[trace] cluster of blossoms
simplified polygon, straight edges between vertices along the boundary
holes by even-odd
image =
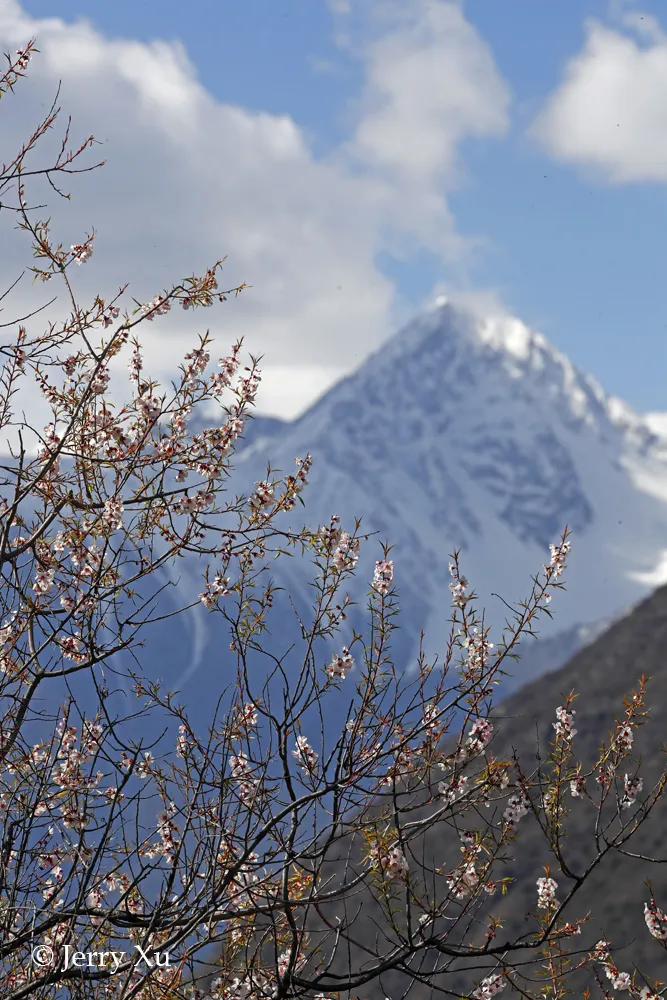
[[[231,581],[229,577],[225,576],[221,573],[216,573],[214,579],[206,584],[204,591],[199,596],[199,598],[206,608],[211,608],[220,597],[228,596],[230,592],[229,587]]]
[[[253,403],[261,382],[261,371],[255,370],[252,374],[240,380],[239,387],[239,395],[245,402]],[[297,465],[301,460],[297,459]]]
[[[75,244],[70,247],[70,251],[72,255],[72,260],[80,265],[88,260],[92,256],[93,250],[92,244],[89,242],[85,244]]]
[[[376,593],[384,597],[389,591],[393,578],[393,561],[382,560],[376,561],[372,586]]]
[[[278,987],[275,974],[267,971],[251,967],[245,971],[242,978],[236,977],[230,982],[223,978],[216,979],[207,993],[198,995],[195,991],[189,1000],[258,1000],[262,998],[274,997],[278,995]],[[290,953],[283,953],[278,959],[286,972],[289,965],[289,960],[285,961],[284,955]],[[300,968],[299,962],[300,952],[297,956],[296,971]]]
[[[33,588],[37,596],[44,596],[49,593],[53,586],[55,575],[55,567],[38,564],[35,574],[35,579],[33,584]]]
[[[647,927],[651,935],[658,940],[663,942],[667,942],[667,915],[663,911],[659,909],[653,897],[650,903],[644,903],[644,916]]]
[[[461,835],[462,845],[461,850],[464,855],[463,861],[447,875],[446,880],[449,889],[456,900],[462,900],[478,891],[481,887],[487,894],[492,895],[496,890],[496,884],[491,881],[484,881],[484,873],[479,871],[475,864],[475,857],[481,853],[482,849],[481,844],[477,843],[475,833],[471,831],[463,831]]]
[[[107,391],[110,381],[110,373],[108,367],[105,365],[100,365],[90,382],[90,391],[97,395],[102,395]]]
[[[605,970],[607,976],[611,982],[612,988],[620,992],[629,991],[632,985],[631,976],[626,972],[620,972],[616,966],[612,963],[608,963]]]
[[[591,956],[596,960],[604,964],[607,977],[610,981],[613,988],[621,992],[629,991],[632,984],[630,975],[624,972],[620,972],[611,958],[609,951],[609,943],[603,939],[597,942]],[[643,1000],[651,997],[650,991],[643,991],[640,995]]]
[[[456,774],[448,781],[440,781],[438,788],[439,793],[447,804],[451,804],[464,793],[468,782],[467,776],[460,774]]]
[[[60,462],[59,458],[53,459],[53,455],[61,444],[61,438],[57,432],[54,424],[50,423],[45,427],[42,435],[43,443],[38,456],[44,465],[52,461],[51,468],[53,472],[58,473],[60,466]]]
[[[0,673],[5,674],[9,674],[13,673],[15,666],[14,660],[10,654],[14,644],[14,615],[0,628]],[[9,645],[10,649],[4,649]]]
[[[253,499],[258,507],[268,507],[272,506],[275,500],[274,489],[272,485],[267,481],[262,481],[255,484],[255,493]]]
[[[251,763],[243,751],[238,751],[240,753],[230,756],[229,763],[232,776],[238,783],[238,788],[239,796],[243,802],[251,798],[256,791],[259,784],[258,779],[253,776],[253,768]]]
[[[135,345],[128,366],[129,380],[138,382],[143,368],[143,359],[138,341],[135,341]]]
[[[557,578],[561,576],[566,566],[566,559],[571,547],[570,542],[565,541],[557,545],[551,543],[549,547],[551,556],[550,566],[553,570],[552,577]]]
[[[607,763],[601,765],[595,777],[595,780],[602,790],[608,789],[612,784],[614,773],[614,768],[612,763]]]
[[[449,586],[452,596],[452,601],[455,606],[463,610],[467,603],[471,600],[471,596],[466,593],[468,586],[468,580],[464,576],[460,576],[456,566],[453,562],[449,562],[449,573],[453,577],[453,581]]]
[[[297,760],[302,769],[308,774],[312,774],[317,765],[318,755],[312,748],[305,736],[298,736],[296,740],[296,747],[291,753]]]
[[[244,728],[256,726],[258,722],[258,713],[256,707],[251,703],[247,701],[238,712],[238,724]]]
[[[176,514],[189,514],[200,513],[210,507],[214,502],[214,494],[207,490],[200,490],[190,496],[186,496],[172,505],[172,511]]]
[[[184,373],[184,386],[191,390],[197,389],[198,385],[197,379],[204,373],[210,361],[211,354],[201,345],[201,346],[190,351],[185,355],[185,360],[189,363],[185,366]]]
[[[537,880],[538,898],[538,908],[548,910],[557,905],[557,901],[555,897],[555,893],[557,888],[557,884],[555,880],[549,877],[542,877]]]
[[[491,739],[493,734],[493,725],[488,718],[480,718],[475,721],[472,726],[463,749],[468,757],[476,756],[482,753]]]
[[[292,510],[296,504],[296,499],[308,483],[308,474],[312,465],[312,458],[310,454],[306,454],[305,458],[296,457],[295,461],[297,466],[297,471],[296,475],[288,475],[285,480],[286,489],[285,493],[281,499],[281,508],[286,511]]]
[[[232,349],[232,355],[219,360],[219,366],[221,370],[219,373],[213,373],[209,376],[210,382],[210,391],[216,396],[220,396],[231,383],[238,370],[240,363],[238,356],[241,344],[237,343]]]
[[[424,706],[424,712],[421,724],[425,729],[428,737],[433,740],[437,740],[443,733],[444,729],[444,717],[438,704],[434,702],[427,702]]]
[[[496,995],[506,987],[507,983],[501,974],[497,973],[482,980],[477,989],[473,992],[472,996],[477,1000],[486,1000]]]
[[[339,539],[337,547],[334,553],[333,560],[334,567],[340,570],[353,570],[358,561],[359,555],[359,538],[353,538],[348,532],[342,532]]]
[[[354,664],[353,658],[348,648],[344,646],[341,651],[341,655],[334,654],[331,662],[326,669],[328,676],[334,680],[344,680]]]
[[[573,728],[573,719],[575,714],[574,710],[568,710],[563,706],[559,706],[556,711],[557,721],[552,724],[558,736],[568,740],[573,738],[577,734],[577,730]]]
[[[115,306],[109,306],[102,317],[102,324],[105,329],[112,325],[115,320],[117,320],[120,314],[120,309]]]
[[[15,64],[17,69],[21,70],[25,70],[29,63],[32,53],[28,50],[24,50],[20,49],[16,51],[17,59]]]
[[[84,663],[87,659],[87,654],[83,649],[83,645],[80,632],[77,632],[70,636],[57,637],[55,641],[60,648],[65,658],[79,664]]]
[[[150,321],[154,320],[158,316],[164,315],[170,311],[171,307],[171,303],[169,298],[158,295],[153,301],[143,305],[140,310],[141,316]]]
[[[586,781],[584,776],[578,773],[570,782],[570,792],[573,797],[583,797],[586,791]]]
[[[104,527],[111,532],[123,529],[123,519],[122,517],[124,509],[122,498],[118,497],[106,499],[104,506],[103,512],[101,520]]]
[[[70,559],[73,566],[78,572],[81,579],[89,579],[96,576],[100,571],[102,564],[102,554],[99,550],[97,543],[94,542],[90,545],[83,545],[73,546],[70,552]]]
[[[632,747],[634,739],[634,734],[631,726],[627,722],[619,725],[613,739],[613,747],[616,752],[621,753],[626,753],[630,751]]]
[[[369,853],[369,861],[372,869],[380,869],[386,878],[392,880],[405,880],[409,874],[409,866],[406,858],[400,847],[394,846],[391,850],[376,844],[371,847]]]
[[[479,676],[487,665],[490,650],[494,648],[494,644],[489,642],[487,638],[488,631],[484,634],[479,633],[478,627],[474,625],[460,642],[461,647],[467,650],[467,666],[470,676]]]
[[[278,956],[277,965],[278,976],[281,978],[285,976],[292,963],[292,954],[288,951],[284,951]],[[302,968],[306,961],[306,955],[302,952],[298,952],[295,957],[293,967],[296,971]]]
[[[178,757],[185,758],[191,749],[192,743],[185,724],[181,724],[178,729],[178,733],[176,743],[176,752]]]
[[[87,722],[83,728],[80,748],[75,747],[78,740],[76,728],[72,726],[67,726],[63,718],[58,725],[59,746],[57,753],[57,767],[52,772],[51,781],[64,792],[69,793],[60,808],[64,826],[71,827],[79,832],[85,828],[90,817],[84,810],[82,800],[86,796],[78,796],[77,793],[98,787],[103,777],[103,772],[97,772],[93,775],[87,775],[82,771],[83,766],[98,749],[102,731],[100,724]]]
[[[153,754],[149,751],[144,751],[143,757],[137,759],[134,768],[135,775],[143,779],[147,778],[151,775],[154,763],[154,759]]]
[[[503,817],[508,827],[513,829],[516,825],[530,810],[530,803],[525,793],[521,791],[510,796],[508,800],[506,808],[503,814]]]
[[[142,395],[136,399],[135,404],[139,419],[146,425],[153,425],[157,420],[160,415],[162,409],[162,405],[160,401],[156,396],[150,393]]]
[[[478,718],[473,723],[465,740],[451,756],[439,762],[439,767],[446,772],[452,765],[464,763],[484,752],[493,735],[493,725],[488,718]],[[502,787],[506,786],[508,782],[503,780]]]
[[[641,792],[643,788],[643,779],[638,776],[632,778],[626,773],[624,776],[624,794],[620,801],[621,808],[630,808],[635,802],[637,797]]]
[[[180,831],[173,818],[177,812],[175,804],[172,802],[157,815],[157,831],[161,840],[145,851],[147,857],[151,859],[156,856],[162,855],[169,866],[173,865],[178,847],[177,835]]]
[[[380,787],[391,787],[393,783],[409,776],[413,769],[414,764],[415,752],[407,743],[403,743],[403,745],[396,748],[393,763],[389,766],[386,774],[380,779],[379,783]]]

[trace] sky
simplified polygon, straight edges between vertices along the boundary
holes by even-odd
[[[249,351],[263,355],[258,411],[291,419],[364,359],[437,294],[460,295],[484,310],[509,312],[540,332],[606,389],[642,411],[667,410],[667,10],[653,2],[520,0],[190,0],[189,5],[161,0],[0,0],[0,43],[8,52],[35,36],[38,48],[27,78],[0,108],[4,161],[48,107],[60,82],[59,102],[76,138],[95,133],[104,169],[72,179],[72,201],[48,204],[60,240],[68,246],[96,228],[95,254],[77,274],[78,292],[109,297],[121,283],[140,302],[225,255],[224,280],[230,287],[246,280],[252,287],[210,314],[171,314],[149,328],[144,342],[152,375],[167,376],[207,323],[222,353],[241,334]],[[0,250],[1,267],[13,277],[17,252],[5,219]],[[19,286],[2,307],[18,314],[36,289]]]

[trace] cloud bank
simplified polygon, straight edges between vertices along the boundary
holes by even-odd
[[[72,201],[64,207],[52,194],[47,200],[58,240],[76,244],[94,226],[97,233],[95,255],[76,275],[79,295],[109,297],[129,279],[129,294],[144,302],[186,274],[198,273],[218,257],[228,256],[224,280],[230,287],[246,280],[254,287],[212,314],[166,316],[143,334],[152,374],[158,377],[172,370],[205,322],[211,322],[221,352],[241,334],[252,353],[264,355],[264,384],[257,409],[292,417],[344,373],[351,370],[389,334],[399,302],[394,284],[378,269],[377,256],[383,249],[398,254],[426,249],[448,261],[461,259],[469,244],[457,233],[446,194],[460,179],[459,145],[465,138],[501,135],[507,126],[509,95],[487,48],[455,2],[407,0],[399,7],[386,0],[380,20],[354,51],[363,68],[363,90],[350,113],[350,137],[327,157],[318,159],[295,120],[228,104],[204,89],[185,50],[178,43],[104,37],[90,22],[31,18],[15,0],[0,0],[0,41],[5,52],[18,48],[34,35],[39,51],[15,97],[2,101],[2,159],[7,161],[48,108],[60,80],[63,115],[72,114],[74,141],[92,132],[102,144],[94,153],[108,160],[105,168],[72,181]],[[16,244],[6,218],[0,255],[6,274],[16,277],[17,255],[30,264],[27,241]],[[20,313],[37,293],[24,280],[4,306],[3,320]],[[356,4],[337,1],[336,18],[355,17]]]

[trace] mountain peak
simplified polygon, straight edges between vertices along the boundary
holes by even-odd
[[[441,298],[386,342],[352,374],[334,386],[298,420],[238,456],[247,476],[261,479],[267,465],[291,473],[295,457],[310,452],[315,459],[305,500],[308,516],[324,523],[337,512],[348,530],[362,516],[363,528],[394,544],[396,575],[407,617],[406,637],[425,627],[436,648],[442,638],[449,593],[448,555],[459,548],[466,572],[483,602],[499,610],[494,593],[513,603],[526,598],[533,577],[566,524],[573,533],[569,589],[555,600],[558,630],[615,616],[667,578],[667,445],[629,405],[610,396],[541,335],[513,316],[481,312]],[[353,597],[364,607],[366,582],[373,570],[360,562],[360,583]],[[377,557],[377,546],[369,544],[368,561]],[[547,620],[540,622],[544,635],[553,630]]]

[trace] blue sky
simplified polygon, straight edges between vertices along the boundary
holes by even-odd
[[[57,0],[1,0],[17,21],[51,39],[43,18],[59,18],[68,26],[86,17],[104,47],[115,40],[182,44],[186,58],[179,80],[197,79],[220,115],[218,146],[201,148],[208,161],[205,182],[215,188],[214,154],[224,183],[216,227],[232,270],[240,260],[254,300],[231,320],[266,357],[267,393],[258,408],[290,417],[352,367],[439,288],[495,301],[540,331],[602,385],[640,410],[667,410],[667,42],[661,32],[659,3],[553,2],[546,0],[470,0],[463,4],[422,0],[330,0],[192,0],[187,8],[170,0]],[[131,196],[132,182],[115,174],[121,143],[136,151],[130,96],[126,131],[114,129],[124,113],[111,68],[95,99],[83,94],[75,66],[47,54],[48,72],[63,79],[63,106],[94,126],[97,108],[110,162],[94,192],[112,209],[115,190]],[[163,240],[182,231],[193,182],[184,159],[180,169],[166,170],[159,227]],[[270,156],[277,155],[277,129],[284,128],[295,170],[272,167],[259,139],[255,154],[266,166],[265,173],[250,159],[238,162],[238,126],[246,137],[252,119],[269,135]],[[269,290],[283,256],[290,257],[300,234],[313,244]],[[338,298],[303,274],[310,262],[341,293]],[[430,60],[438,64],[422,88],[411,69]],[[100,230],[119,255],[120,239],[101,219]],[[242,197],[250,200],[242,218],[226,226]],[[146,179],[137,178],[136,196],[141,205]],[[164,111],[162,132],[177,128]],[[165,258],[177,268],[180,259],[170,251]],[[182,251],[198,247],[192,234]],[[254,269],[252,246],[262,248]],[[243,110],[236,124],[229,107]],[[192,220],[201,211],[192,200]],[[261,229],[274,217],[276,229]],[[115,275],[110,249],[105,259]]]

